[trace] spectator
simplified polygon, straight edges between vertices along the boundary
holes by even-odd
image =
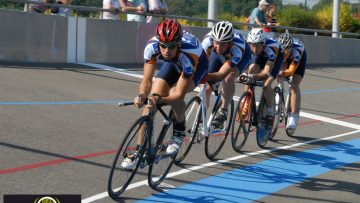
[[[114,12],[104,12],[102,18],[103,19],[119,20],[119,14],[120,4],[119,0],[103,0],[103,9],[109,9],[113,11]]]
[[[266,13],[268,9],[269,3],[265,0],[260,0],[259,3],[258,7],[253,9],[253,10],[250,16],[250,22],[251,24],[255,24],[261,27],[265,27],[267,24],[266,17]]]
[[[70,8],[45,6],[44,4],[38,4],[31,6],[31,7],[30,11],[34,11],[39,13],[43,13],[50,9],[51,14],[56,15],[67,16],[71,16],[72,12],[72,11]],[[72,0],[56,0],[58,1],[50,0],[45,0],[44,3],[62,4],[66,5],[70,5],[72,2]]]
[[[126,0],[120,0],[120,4],[123,12],[132,12],[145,13],[147,10],[147,5],[145,1],[146,0],[130,0],[132,1]],[[127,14],[127,21],[133,21],[142,22],[146,22],[146,17],[145,15]]]
[[[266,19],[268,23],[266,24],[273,26],[279,26],[279,23],[277,23],[276,18],[276,5],[273,3],[272,2],[269,6],[268,12],[266,14]],[[264,31],[267,32],[276,32],[276,28],[272,28],[268,27],[269,28],[264,28]]]
[[[148,6],[149,4],[148,11],[149,13],[160,14],[165,15],[168,11],[168,7],[165,1],[166,0],[148,0]],[[151,16],[147,16],[147,22],[150,23],[159,23],[160,21],[160,17]]]

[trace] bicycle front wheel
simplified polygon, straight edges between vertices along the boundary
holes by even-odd
[[[232,121],[234,105],[232,98],[229,104],[231,108],[228,108],[228,113],[227,120],[225,121],[222,129],[214,129],[214,127],[210,125],[210,129],[209,136],[206,137],[205,142],[205,154],[207,158],[211,160],[215,158],[221,150],[226,140],[229,133]],[[222,102],[221,99],[217,99],[214,106],[211,117],[210,122],[212,122],[212,120],[220,111]]]
[[[256,127],[256,137],[257,143],[259,147],[264,148],[269,139],[269,137],[271,133],[271,129],[267,129],[266,126],[266,121],[267,107],[264,96],[263,95],[259,105],[257,115],[258,123]]]
[[[166,150],[172,135],[172,130],[168,130],[172,128],[172,122],[165,122],[162,127],[159,135],[155,145],[153,147],[151,157],[150,157],[153,161],[151,165],[149,166],[148,177],[148,182],[150,187],[154,189],[163,181],[173,165],[176,154],[167,154]],[[171,120],[174,118],[173,114],[171,109],[169,117]]]
[[[114,199],[121,195],[126,189],[131,182],[135,175],[139,166],[144,160],[143,155],[146,149],[146,141],[147,143],[146,134],[146,124],[148,120],[148,116],[143,116],[138,119],[128,131],[126,135],[123,139],[118,150],[113,162],[110,173],[108,181],[108,193],[110,197]],[[127,158],[130,154],[135,156],[133,157],[134,165],[130,168],[124,168],[123,163],[125,158]],[[137,149],[139,132],[143,130],[144,136],[141,144],[139,149]]]
[[[232,124],[231,142],[233,148],[236,152],[241,153],[241,150],[245,144],[247,140],[249,133],[251,125],[252,117],[252,113],[251,104],[250,102],[251,96],[249,92],[244,92],[239,99],[235,109]],[[243,108],[247,108],[246,110]]]
[[[185,112],[186,126],[186,135],[180,148],[175,159],[175,164],[178,164],[182,162],[185,158],[189,152],[193,144],[198,133],[200,133],[199,126],[201,123],[201,107],[200,105],[201,101],[200,97],[196,96],[195,96],[187,103]]]

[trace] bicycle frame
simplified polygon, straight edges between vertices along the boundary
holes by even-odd
[[[196,115],[198,115],[201,113],[202,117],[202,122],[203,125],[202,132],[199,133],[202,135],[202,138],[198,138],[199,140],[197,141],[199,141],[210,135],[210,130],[211,120],[212,120],[214,115],[212,114],[211,113],[209,118],[209,116],[207,102],[207,97],[206,95],[207,83],[203,84],[198,95],[200,97],[201,101],[200,105],[198,108],[194,105],[191,107],[190,112],[194,111],[196,107]],[[194,122],[192,126],[191,131],[194,132],[197,124],[197,122]],[[217,104],[221,98],[221,96],[219,95],[215,95],[217,96],[215,101]],[[187,115],[191,115],[190,113]],[[201,112],[200,113],[200,108],[201,110]],[[185,118],[188,119],[188,118],[189,117]]]
[[[148,114],[146,116],[149,118],[146,122],[147,127],[147,131],[146,131],[141,139],[145,139],[144,138],[148,140],[147,147],[147,156],[145,157],[145,161],[142,161],[139,166],[141,169],[158,161],[164,158],[164,156],[160,157],[155,156],[158,149],[154,149],[153,143],[153,139],[154,117],[157,111],[159,111],[163,117],[164,119],[164,125],[159,135],[165,136],[165,132],[170,125],[171,125],[172,121],[169,117],[159,105],[156,110],[150,110]],[[130,102],[126,103],[119,103],[119,106],[122,106],[133,105],[133,102]],[[161,144],[157,142],[155,146],[159,146]],[[175,156],[172,154],[168,156]],[[168,157],[166,156],[165,156],[166,159]],[[140,141],[143,142],[143,140]]]
[[[277,87],[279,88],[279,92],[282,98],[282,101],[284,101],[284,108],[281,116],[284,118],[288,117],[288,113],[290,109],[291,112],[291,106],[290,108],[291,102],[290,104],[291,99],[292,81],[292,77],[288,78],[281,76],[280,75],[278,85]],[[289,87],[288,86],[288,91],[286,97],[286,101],[285,98],[284,81],[288,83]]]

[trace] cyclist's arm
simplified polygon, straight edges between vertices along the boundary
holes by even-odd
[[[165,97],[162,98],[162,99],[165,103],[170,105],[180,100],[184,100],[186,94],[191,87],[192,83],[193,85],[192,78],[192,77],[187,78],[182,73],[176,85],[175,89],[169,96]]]
[[[289,66],[289,68],[283,71],[283,75],[286,77],[294,75],[295,72],[298,67],[298,63],[297,65],[293,60],[292,62]]]
[[[269,59],[266,64],[265,65],[265,66],[261,72],[256,74],[253,74],[255,80],[260,80],[267,79],[270,75],[271,77],[271,73],[275,63],[273,61],[269,61]]]
[[[216,72],[208,73],[208,80],[211,81],[217,82],[220,81],[224,80],[226,77],[232,70],[233,69],[230,64],[230,61],[226,61],[219,70],[220,71]]]
[[[139,95],[143,94],[145,98],[146,97],[147,97],[151,90],[152,84],[152,79],[156,70],[156,64],[152,64],[146,63],[144,65],[144,75],[143,79],[140,84],[139,93]]]

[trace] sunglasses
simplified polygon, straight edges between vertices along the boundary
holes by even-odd
[[[251,47],[259,47],[263,46],[263,43],[249,43]]]
[[[171,49],[175,49],[178,45],[178,43],[177,42],[163,43],[161,42],[159,43],[161,48],[166,49],[166,48]]]

